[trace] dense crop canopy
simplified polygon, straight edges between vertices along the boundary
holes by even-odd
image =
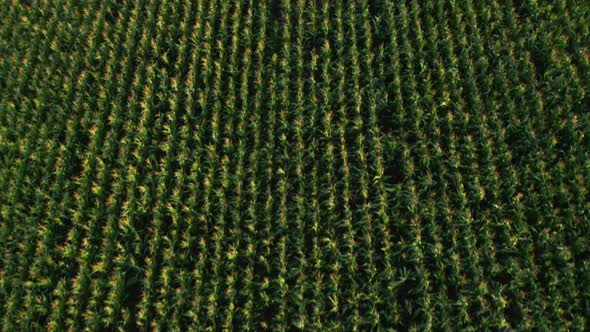
[[[421,331],[426,330],[590,330],[590,1],[551,1],[285,0],[136,0],[132,1],[64,0],[0,0],[0,325],[3,332],[47,329],[52,331],[153,330],[172,331],[269,330]]]

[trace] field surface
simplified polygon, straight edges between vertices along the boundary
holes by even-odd
[[[501,330],[576,331],[590,330],[590,1],[527,1],[209,0],[180,1],[0,0],[0,327],[2,331],[72,331],[147,330],[174,331],[265,330],[420,331]]]

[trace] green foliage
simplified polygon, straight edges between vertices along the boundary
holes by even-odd
[[[175,331],[260,330],[446,330],[589,330],[590,323],[590,5],[583,1],[420,1],[200,0],[177,2],[168,0],[104,1],[7,1],[0,1],[0,325],[3,331],[40,330],[171,330]]]

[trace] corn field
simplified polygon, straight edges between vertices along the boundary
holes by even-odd
[[[500,330],[579,331],[590,330],[590,2],[581,0],[436,0],[330,0],[133,0],[0,0],[0,324],[2,331],[230,331],[327,331],[496,331]]]

